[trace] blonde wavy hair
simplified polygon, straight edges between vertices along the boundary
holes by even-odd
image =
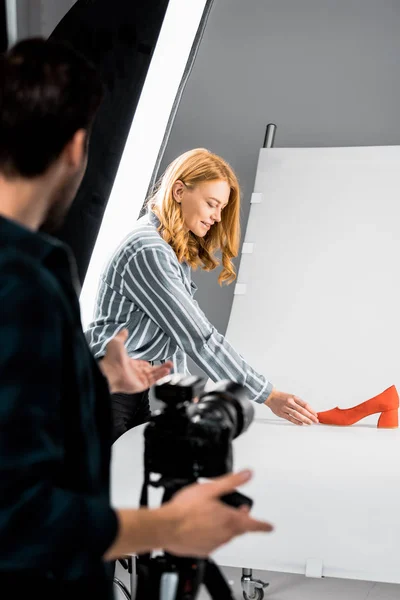
[[[240,190],[238,180],[230,165],[220,157],[203,148],[198,148],[187,152],[181,155],[170,164],[157,184],[154,192],[148,201],[148,206],[157,216],[160,222],[158,230],[163,239],[172,247],[176,254],[179,262],[186,261],[194,270],[200,266],[204,271],[210,271],[216,268],[220,263],[214,253],[221,250],[223,268],[218,279],[220,286],[224,283],[229,284],[235,280],[236,274],[232,259],[238,255],[240,238]],[[180,204],[173,199],[173,186],[179,179],[191,190],[198,184],[208,181],[223,180],[227,182],[230,188],[229,202],[222,212],[220,222],[214,224],[203,238],[185,230]]]

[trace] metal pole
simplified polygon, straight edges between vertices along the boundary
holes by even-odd
[[[252,577],[252,569],[248,568],[243,568],[242,571],[243,576],[246,577]]]
[[[273,148],[276,130],[276,125],[271,123],[267,125],[266,130],[264,141],[263,148]]]
[[[6,9],[7,29],[8,43],[9,47],[13,46],[17,42],[18,38],[18,31],[17,8],[17,0],[6,0]]]

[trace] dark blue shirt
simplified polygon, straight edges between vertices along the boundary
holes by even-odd
[[[0,217],[0,574],[31,575],[51,581],[70,582],[87,578],[105,582],[103,599],[109,597],[109,582],[102,556],[117,534],[117,520],[109,500],[109,483],[111,424],[110,402],[108,386],[88,348],[81,326],[79,304],[72,276],[74,266],[67,248],[51,238],[28,230],[11,221]]]

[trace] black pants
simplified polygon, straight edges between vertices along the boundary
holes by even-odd
[[[150,419],[151,413],[149,401],[149,393],[147,389],[146,391],[138,394],[114,394],[111,396],[112,404],[112,416],[113,422],[112,443],[114,443],[123,433],[136,426],[146,422]]]

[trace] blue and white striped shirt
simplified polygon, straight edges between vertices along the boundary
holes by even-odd
[[[96,358],[104,355],[107,342],[124,327],[128,329],[129,335],[126,345],[130,357],[156,362],[173,360],[174,372],[187,373],[187,354],[214,381],[229,379],[246,387],[250,399],[263,403],[272,391],[272,384],[250,367],[208,320],[193,297],[197,286],[191,281],[191,269],[187,263],[180,264],[172,247],[164,241],[157,230],[159,222],[154,213],[150,212],[137,221],[135,228],[116,250],[102,275],[97,296],[94,318],[86,333],[89,344]]]

